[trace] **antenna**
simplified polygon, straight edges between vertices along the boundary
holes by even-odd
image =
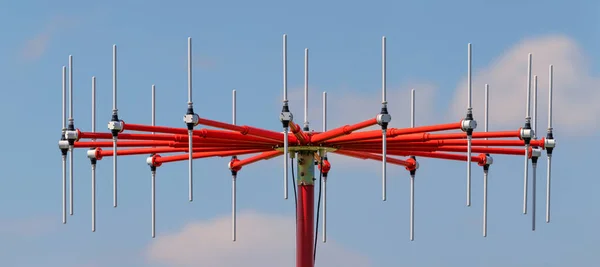
[[[283,36],[283,104],[282,111],[280,115],[280,120],[283,124],[284,146],[284,155],[283,159],[284,165],[284,199],[288,199],[288,160],[287,162],[288,154],[288,132],[289,122],[292,121],[292,115],[289,111],[287,93],[287,36],[285,33]]]
[[[488,177],[489,167],[492,161],[490,155],[486,153],[486,163],[483,167],[483,173],[484,177],[483,182],[483,199],[484,197],[483,204],[483,237],[487,237],[487,216],[488,210],[487,206],[488,202]],[[489,85],[485,83],[484,99],[485,97],[484,108],[484,132],[487,133],[489,128],[488,129],[489,117]],[[485,140],[487,141],[488,139],[486,136]]]
[[[188,37],[188,105],[186,114],[184,117],[184,124],[185,122],[187,127],[188,133],[188,159],[189,181],[189,201],[192,202],[193,200],[193,128],[197,125],[199,120],[199,115],[195,114],[193,109],[192,94],[192,41],[191,37]]]
[[[468,101],[467,114],[463,123],[463,129],[467,134],[467,157],[471,158],[472,146],[472,135],[473,131],[476,127],[476,123],[473,119],[472,110],[472,55],[472,47],[471,43],[468,43],[468,63],[467,84],[468,94],[467,92]],[[471,161],[467,161],[467,206],[470,207],[471,205]]]
[[[151,235],[154,239],[156,235],[156,169],[151,169]],[[155,117],[156,111],[156,89],[154,83],[151,88],[151,124],[153,127],[156,126],[156,121]],[[155,136],[155,131],[151,133]],[[154,152],[150,156],[154,156]]]
[[[124,130],[123,123],[118,117],[117,98],[117,48],[116,43],[113,47],[113,105],[112,116],[111,120],[108,124],[108,129],[111,131],[113,144],[113,207],[117,208],[117,154],[118,156],[117,147],[118,134]]]
[[[382,38],[382,107],[380,113],[377,117],[377,123],[381,126],[382,132],[382,196],[382,200],[386,202],[386,194],[387,190],[386,188],[387,182],[386,178],[387,168],[387,129],[388,125],[391,120],[391,116],[389,114],[387,109],[386,90],[386,38],[384,35]]]
[[[414,239],[414,202],[415,182],[415,178],[416,170],[412,170],[410,174],[410,240],[413,241]],[[415,89],[411,89],[411,128],[415,128]],[[415,159],[414,155],[410,158]]]
[[[66,118],[66,100],[67,96],[66,79],[66,67],[62,65],[62,126],[61,137],[59,141],[58,146],[61,152],[62,166],[62,204],[62,223],[65,224],[67,223],[67,198],[66,194],[67,189],[66,166],[66,157],[70,147],[69,142],[66,138],[67,129]]]
[[[304,97],[305,101],[304,102],[304,131],[308,131],[309,129],[308,114],[308,66],[308,48],[305,48],[304,70],[305,75],[304,76]]]
[[[232,241],[236,241],[236,177],[237,173],[235,174],[232,173]],[[236,126],[236,91],[235,88],[232,92],[232,124]],[[232,160],[237,158],[238,157],[234,156],[233,155]]]
[[[69,55],[69,107],[70,105],[69,112],[69,119],[68,130],[72,132],[76,129],[74,128],[73,103],[73,59],[72,55]],[[74,191],[73,180],[74,182],[73,175],[73,167],[74,169],[73,156],[74,138],[66,138],[69,139],[69,151],[71,152],[69,156],[69,165],[70,171],[69,186],[70,196],[69,194],[70,202],[70,215],[74,215]]]
[[[322,233],[322,237],[323,243],[326,243],[327,237],[326,215],[327,215],[326,201],[327,197],[327,175],[324,175],[322,184],[323,194],[323,203],[322,210],[323,208],[322,221],[323,228]],[[327,92],[323,92],[323,132],[327,132]],[[327,150],[321,150],[322,156],[327,161]]]
[[[92,175],[91,179],[92,189],[92,201],[91,199],[92,205],[92,232],[95,232],[96,228],[96,165],[97,159],[96,161],[95,154],[96,148],[91,148],[88,151],[88,157],[90,158],[91,164]],[[92,76],[92,81],[92,132],[95,133],[96,131],[96,77]],[[95,156],[93,157],[89,157],[89,153]],[[97,139],[92,139],[93,143]]]
[[[537,147],[532,145],[532,159],[531,157],[532,163],[532,231],[535,231],[536,219],[536,194],[537,186],[536,182],[537,178],[536,174],[538,157],[541,155],[541,151]],[[533,116],[532,120],[533,126],[533,138],[531,139],[537,140],[537,90],[537,75],[534,76],[533,101]]]
[[[113,157],[114,207],[117,203],[116,156],[150,155],[145,159],[151,170],[151,223],[152,237],[156,237],[156,169],[164,164],[210,158],[230,157],[228,168],[232,174],[232,240],[237,241],[237,190],[236,177],[242,167],[283,155],[295,159],[298,167],[297,171],[292,168],[295,195],[297,244],[296,257],[298,267],[314,267],[321,203],[315,203],[315,184],[320,186],[319,201],[323,201],[322,207],[323,243],[327,240],[326,182],[331,166],[327,158],[330,153],[354,158],[381,161],[383,170],[383,199],[386,200],[386,166],[400,166],[410,172],[411,185],[410,208],[410,240],[414,240],[414,209],[415,174],[419,166],[416,157],[456,161],[469,166],[473,161],[484,169],[483,237],[487,236],[487,222],[488,172],[493,160],[492,155],[524,156],[532,158],[533,174],[533,228],[535,224],[536,165],[542,149],[546,149],[548,157],[546,221],[550,221],[550,174],[551,158],[556,142],[552,133],[552,111],[553,69],[550,65],[549,118],[548,136],[544,138],[537,138],[537,77],[534,77],[533,118],[530,117],[531,85],[528,85],[527,113],[525,127],[492,131],[488,130],[489,108],[489,85],[485,85],[484,132],[473,132],[477,125],[473,118],[471,98],[471,45],[468,46],[468,102],[467,115],[450,123],[415,126],[416,90],[411,89],[411,126],[406,128],[388,128],[391,117],[387,110],[386,89],[386,37],[382,37],[382,109],[377,116],[360,122],[328,130],[327,107],[327,93],[323,92],[323,132],[308,131],[307,109],[308,105],[308,53],[305,49],[305,130],[293,121],[287,97],[287,38],[283,34],[283,105],[280,118],[284,131],[275,131],[244,125],[236,125],[236,90],[232,90],[232,124],[199,117],[192,109],[191,56],[191,39],[188,38],[188,109],[184,119],[186,127],[156,126],[156,87],[152,84],[152,125],[126,123],[118,119],[116,72],[116,46],[113,46],[113,115],[108,125],[109,132],[96,132],[96,79],[92,76],[92,132],[82,131],[74,127],[73,113],[72,74],[69,82],[70,96],[69,100],[70,112],[67,126],[66,113],[66,66],[62,70],[62,132],[59,144],[63,162],[63,223],[66,223],[66,155],[76,149],[86,149],[92,164],[92,232],[96,229],[95,198],[95,163],[103,157]],[[287,197],[287,167],[285,163],[284,168],[284,196]],[[323,180],[316,184],[315,164]],[[190,200],[192,196],[192,172],[190,167]],[[377,124],[381,129],[363,130]],[[531,75],[531,54],[529,60],[529,75]],[[72,72],[72,57],[68,66]],[[193,129],[200,124],[206,128]],[[468,178],[468,194],[471,185]],[[101,149],[113,147],[112,151]]]
[[[550,204],[551,182],[551,169],[552,163],[551,159],[553,150],[555,146],[555,141],[553,136],[552,119],[552,108],[553,86],[553,65],[549,65],[549,89],[548,112],[548,124],[547,135],[544,144],[547,154],[547,167],[546,202],[546,223],[550,223]]]
[[[521,138],[524,142],[525,146],[525,153],[524,157],[525,161],[524,178],[524,185],[523,208],[523,214],[527,214],[528,186],[528,166],[529,148],[530,142],[534,135],[531,129],[530,103],[531,93],[531,77],[532,59],[532,55],[530,52],[528,55],[528,65],[527,88],[527,94],[525,126],[521,129]]]

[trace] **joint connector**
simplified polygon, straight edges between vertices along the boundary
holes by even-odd
[[[87,155],[89,159],[90,157],[90,161],[92,165],[96,165],[97,161],[96,156],[95,158],[96,154],[96,149],[92,148],[91,148],[87,151]],[[93,157],[90,156],[90,153],[94,154],[93,155]]]
[[[66,155],[67,150],[68,152],[69,146],[69,141],[65,139],[66,140],[61,140],[58,142],[58,146],[61,151]]]
[[[327,159],[323,159],[322,163],[317,165],[322,174],[326,177],[331,168],[331,165]]]
[[[534,133],[533,129],[528,128],[526,124],[526,127],[521,128],[520,131],[520,139],[524,140],[525,142],[525,144],[529,144],[535,133]]]
[[[411,157],[406,160],[406,161],[410,163],[408,167],[407,165],[405,168],[407,171],[411,172],[411,175],[415,175],[414,174],[419,167],[419,164],[414,157]]]
[[[468,134],[472,134],[473,130],[477,128],[477,123],[475,120],[471,119],[465,119],[461,121],[461,130],[468,133]]]
[[[86,152],[88,158],[92,160],[100,160],[103,158],[101,154],[102,150],[102,149],[98,147],[98,148],[91,149]]]
[[[391,115],[387,113],[387,111],[386,109],[386,113],[382,113],[377,115],[376,120],[377,120],[377,124],[381,126],[383,130],[384,129],[387,129],[388,124],[391,122]]]
[[[231,161],[228,163],[228,167],[231,171],[232,175],[237,175],[237,171],[238,173],[242,168],[241,166],[233,167],[232,167],[235,162],[239,162],[240,160],[236,157],[232,157]]]
[[[535,158],[541,157],[542,153],[541,149],[539,148],[532,148],[531,151],[531,157],[532,159]]]
[[[544,147],[547,149],[551,149],[555,148],[556,144],[556,139],[552,139],[546,138],[544,140]]]
[[[64,136],[66,140],[68,140],[70,145],[73,145],[73,142],[78,140],[79,139],[79,135],[80,131],[77,129],[73,130],[69,130],[65,131],[65,135]]]
[[[124,122],[122,121],[110,121],[108,124],[108,128],[111,132],[113,137],[119,136],[117,135],[122,132],[123,132],[124,128]]]
[[[486,154],[479,154],[478,157],[479,161],[477,162],[479,166],[481,166],[485,168],[489,168],[489,166],[493,164],[493,157],[490,156],[492,155]]]
[[[146,159],[146,163],[152,168],[153,167],[159,167],[163,164],[157,161],[158,158],[161,158],[161,156],[157,154],[150,156]]]
[[[187,125],[188,129],[189,130],[193,130],[193,127],[197,126],[200,118],[199,115],[194,113],[195,114],[188,114],[184,115],[183,120],[186,125]]]
[[[284,128],[288,128],[289,127],[289,123],[293,121],[293,115],[287,108],[287,106],[283,106],[285,107],[283,108],[279,118],[282,123]]]

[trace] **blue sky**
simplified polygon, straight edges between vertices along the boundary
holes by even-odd
[[[417,176],[416,241],[408,240],[408,175],[403,168],[389,167],[388,202],[380,201],[380,164],[333,157],[328,200],[328,234],[333,243],[319,244],[321,262],[361,266],[589,266],[600,264],[600,233],[594,223],[600,219],[597,175],[593,168],[599,146],[593,142],[599,135],[599,71],[600,5],[592,1],[504,1],[498,4],[481,1],[374,1],[370,3],[305,1],[296,5],[279,1],[164,2],[106,1],[25,1],[0,4],[0,23],[5,29],[0,48],[0,79],[4,95],[0,99],[5,124],[0,193],[0,266],[172,266],[190,261],[210,266],[238,266],[227,258],[244,257],[240,244],[262,257],[288,254],[293,247],[293,200],[282,200],[281,158],[246,167],[239,173],[238,208],[247,214],[240,218],[239,244],[229,243],[230,178],[224,158],[196,161],[196,201],[187,203],[187,162],[171,164],[158,168],[157,240],[150,239],[150,174],[144,156],[120,159],[120,207],[112,208],[111,162],[105,159],[98,164],[98,232],[90,232],[90,167],[84,151],[75,152],[75,216],[70,216],[67,225],[61,225],[61,183],[60,154],[56,146],[60,131],[61,67],[74,55],[75,126],[89,131],[91,76],[98,77],[98,129],[103,131],[111,113],[111,45],[119,45],[119,114],[125,122],[150,123],[150,85],[157,84],[157,124],[183,127],[181,118],[186,108],[186,39],[191,35],[194,43],[194,100],[196,112],[207,118],[231,121],[230,90],[238,89],[238,123],[278,130],[282,81],[281,60],[281,35],[288,33],[289,86],[292,109],[297,118],[302,118],[303,48],[310,48],[310,124],[320,131],[320,92],[329,92],[330,128],[365,119],[379,112],[381,35],[387,36],[389,96],[394,127],[407,127],[409,88],[417,88],[417,123],[459,121],[463,103],[467,43],[473,43],[474,91],[490,82],[492,98],[491,130],[519,128],[523,121],[526,53],[534,53],[534,74],[540,76],[540,103],[545,103],[547,64],[555,64],[555,125],[559,143],[554,157],[553,222],[543,223],[545,162],[540,164],[537,231],[530,231],[530,215],[522,216],[522,158],[497,157],[490,174],[489,237],[481,237],[481,169],[473,167],[473,207],[465,207],[465,166],[461,163],[423,159]],[[260,237],[242,232],[243,222],[259,227]],[[545,133],[546,109],[540,108],[540,129]],[[181,236],[192,236],[191,245],[182,247]],[[279,266],[292,266],[293,258],[285,257]],[[475,93],[476,106],[481,104],[480,91]],[[481,109],[475,109],[476,118],[482,118]]]

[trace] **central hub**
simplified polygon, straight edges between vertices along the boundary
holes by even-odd
[[[314,153],[317,151],[299,151],[297,156],[298,170],[298,177],[297,179],[298,185],[314,185],[314,171],[315,167],[314,160]]]

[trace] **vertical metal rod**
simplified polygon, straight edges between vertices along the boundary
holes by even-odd
[[[525,145],[524,162],[524,184],[523,207],[523,214],[527,214],[528,186],[528,156],[529,144]],[[530,52],[528,55],[528,66],[527,87],[526,120],[526,124],[530,123],[531,119],[530,115],[531,87],[531,82],[532,60],[532,55]]]
[[[152,169],[151,174],[151,235],[154,239],[156,235],[156,171]],[[151,90],[151,122],[152,126],[156,126],[155,114],[156,116],[156,90],[155,85],[152,85]],[[156,134],[153,131],[152,134]]]
[[[288,140],[288,128],[284,126],[284,132],[283,130],[284,138],[284,155],[283,159],[284,165],[284,199],[288,199]],[[283,37],[283,106],[287,106],[288,102],[287,93],[287,34],[284,34]]]
[[[66,165],[66,156],[64,153],[62,156],[62,181],[63,185],[62,198],[62,223],[66,225],[67,219],[67,181],[66,174],[67,170]],[[62,132],[63,137],[67,129],[66,126],[66,105],[67,91],[66,82],[67,84],[66,77],[66,68],[64,65],[62,68]]]
[[[189,150],[188,154],[189,158],[188,159],[189,181],[189,201],[192,202],[193,200],[193,131],[188,129],[188,148]],[[188,37],[188,105],[190,108],[193,104],[192,99],[192,41],[191,37]]]
[[[95,232],[96,228],[96,164],[92,164],[91,168],[92,168],[92,196],[92,232]],[[92,132],[96,132],[96,77],[92,77]],[[96,141],[96,139],[92,139],[92,141]]]
[[[472,46],[470,42],[468,45],[468,78],[467,76],[468,84],[467,83],[468,91],[468,95],[467,93],[468,101],[467,114],[472,114]],[[471,161],[467,159],[466,165],[467,163],[467,206],[470,207],[471,205]],[[471,158],[472,148],[471,141],[472,143],[472,136],[468,134],[467,139],[467,154],[468,158]]]
[[[487,235],[487,226],[488,204],[488,169],[484,168],[483,195],[483,236],[486,237]],[[488,128],[489,119],[489,85],[485,83],[484,99],[485,97],[484,108],[484,131],[488,133],[489,127]],[[489,140],[486,137],[485,140]]]
[[[387,151],[387,130],[382,128],[382,200],[386,202],[387,194]],[[386,38],[384,35],[382,38],[382,103],[383,107],[387,107],[386,84]]]
[[[327,237],[327,216],[327,207],[326,203],[327,197],[327,176],[323,176],[323,183],[322,181],[323,190],[322,223],[323,227],[322,234],[323,243],[326,243]],[[323,125],[323,132],[327,132],[327,92],[323,92],[323,119],[322,117]],[[327,152],[326,150],[322,150],[322,157],[326,157],[327,156]]]
[[[536,221],[536,209],[537,173],[537,157],[534,163],[532,160],[532,231],[535,231]],[[532,122],[534,134],[533,135],[533,139],[537,139],[537,88],[538,86],[537,75],[534,76],[533,97],[533,113]]]
[[[152,238],[155,238],[156,234],[156,219],[155,221],[156,215],[156,200],[155,196],[156,184],[156,171],[155,169],[151,171],[151,204],[152,208],[151,209],[151,234]]]
[[[73,145],[69,145],[69,161],[70,167],[69,165],[70,170],[69,187],[70,197],[69,195],[70,201],[70,215],[74,215],[74,177],[73,179],[74,171],[73,173],[74,166],[74,150]],[[73,113],[74,113],[73,108],[73,59],[72,55],[69,55],[69,107],[70,105],[69,114],[69,125],[73,125],[74,120]]]
[[[537,139],[537,120],[538,122],[537,115],[537,86],[538,84],[537,79],[537,75],[534,75],[533,97],[533,111],[532,117],[533,139]]]
[[[410,240],[413,241],[414,239],[414,205],[415,183],[415,174],[411,173],[410,182]],[[415,89],[411,89],[411,128],[415,128],[415,92],[416,94]]]
[[[483,236],[486,237],[487,237],[487,208],[488,188],[488,170],[484,170],[484,179],[483,184],[484,190],[483,195],[484,193],[483,215]]]
[[[304,128],[308,128],[309,127],[308,114],[308,76],[309,78],[308,69],[308,48],[305,48],[304,73],[305,71],[304,80],[304,100],[305,98],[304,105]]]
[[[547,170],[546,193],[546,223],[550,223],[550,210],[551,176],[551,154],[547,154]],[[548,133],[552,132],[552,109],[553,87],[553,65],[549,65],[549,88],[548,111]]]
[[[237,227],[236,218],[236,186],[236,175],[232,175],[232,240],[236,242],[236,231]],[[232,124],[236,125],[236,90],[232,90]]]
[[[117,140],[118,136],[114,136],[113,139],[113,207],[117,208]],[[113,44],[113,81],[112,79],[113,85],[113,114],[117,114],[118,111],[117,106],[117,46]]]

